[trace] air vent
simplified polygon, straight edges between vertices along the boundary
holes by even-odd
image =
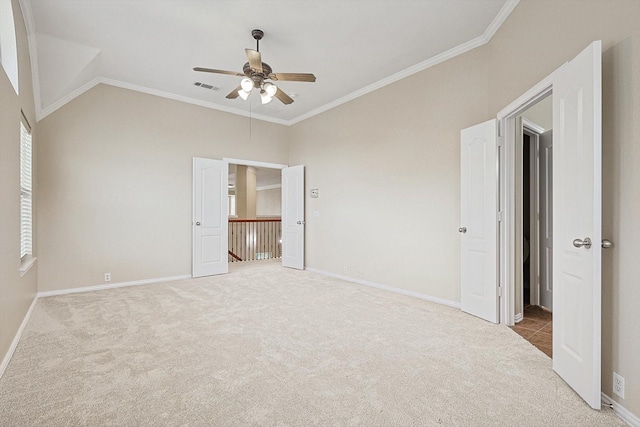
[[[202,88],[215,91],[219,90],[219,87],[216,87],[205,83],[199,82],[195,82],[194,85]]]

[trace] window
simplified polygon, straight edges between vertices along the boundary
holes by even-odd
[[[17,95],[18,93],[18,66],[17,49],[15,27],[12,4],[11,0],[0,0],[0,61]]]
[[[32,140],[29,128],[21,120],[20,127],[20,225],[21,234],[20,245],[20,256],[23,261],[32,256],[32,164]]]

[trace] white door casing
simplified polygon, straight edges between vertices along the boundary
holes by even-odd
[[[596,41],[556,72],[553,84],[553,127],[554,131],[553,186],[553,217],[555,226],[553,232],[553,293],[554,305],[553,328],[553,368],[586,402],[596,409],[601,409],[601,218],[602,207],[601,175],[602,171],[601,146],[601,42]],[[590,246],[575,247],[588,238],[592,241]]]
[[[496,119],[461,130],[461,226],[460,230],[461,242],[461,307],[463,311],[494,323],[498,323],[497,252],[497,188],[498,184],[497,167]]]
[[[218,160],[199,158],[193,158],[193,210],[192,233],[193,248],[192,259],[192,277],[198,277],[228,273],[228,163]]]
[[[553,267],[553,209],[553,176],[552,170],[553,160],[553,131],[551,130],[539,135],[539,218],[540,268],[540,281],[539,285],[540,299],[540,305],[550,310],[553,310],[553,279],[552,275]]]
[[[282,266],[301,270],[304,269],[304,230],[305,226],[304,203],[304,165],[282,168],[282,234]]]

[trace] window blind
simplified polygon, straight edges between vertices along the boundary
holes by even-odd
[[[20,253],[21,259],[28,255],[32,255],[32,185],[32,141],[30,133],[21,121],[20,126],[20,214],[21,228]]]

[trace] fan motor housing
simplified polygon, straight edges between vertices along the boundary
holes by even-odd
[[[259,88],[265,79],[269,78],[268,76],[272,74],[272,68],[266,63],[262,62],[262,66],[263,72],[261,73],[257,72],[249,66],[251,65],[247,61],[243,67],[243,73],[254,82],[254,87]]]

